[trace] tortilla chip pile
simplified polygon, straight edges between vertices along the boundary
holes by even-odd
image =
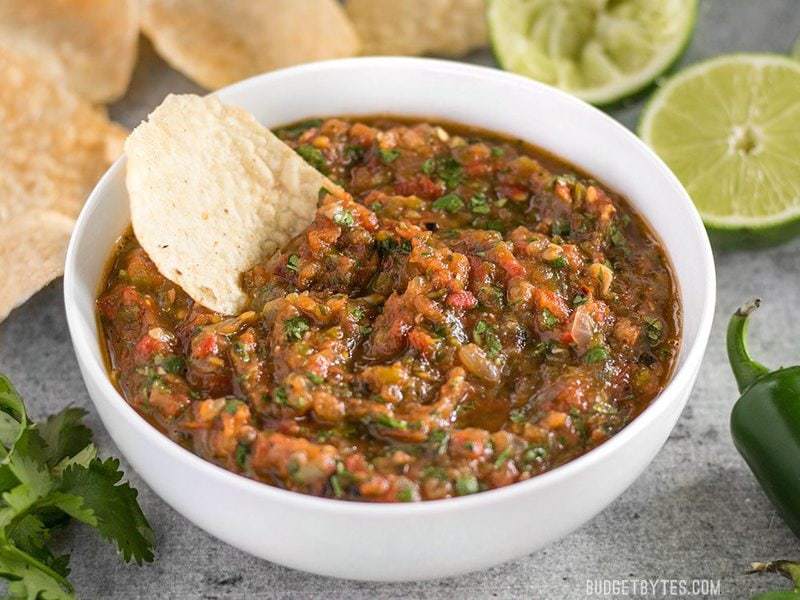
[[[432,54],[455,56],[485,44],[484,0],[309,0],[0,0],[0,257],[0,319],[61,273],[70,230],[89,192],[120,151],[126,130],[109,121],[101,104],[116,101],[126,93],[136,61],[139,31],[144,33],[164,60],[209,91],[265,71],[306,62],[365,54]],[[238,301],[229,295],[219,302],[208,298],[210,305],[233,307]],[[252,135],[266,135],[263,130],[250,123]],[[296,163],[284,156],[282,167]],[[276,225],[276,232],[292,233]]]
[[[484,0],[348,0],[347,9],[363,45],[363,54],[402,55],[433,54],[444,56],[458,56],[485,45],[487,40]]]
[[[360,47],[355,32],[337,0],[145,0],[141,27],[162,57],[171,65],[207,89],[216,89],[259,73],[304,62],[355,55]]]
[[[127,131],[108,120],[104,110],[95,107],[68,89],[63,82],[51,77],[31,59],[0,47],[0,320],[63,271],[63,259],[72,226],[86,197],[100,176],[119,152]]]

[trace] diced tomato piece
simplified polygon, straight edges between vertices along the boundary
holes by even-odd
[[[535,303],[540,310],[546,309],[561,321],[565,320],[569,315],[569,309],[563,298],[555,292],[544,288],[536,288],[533,293]]]
[[[465,167],[465,171],[469,177],[480,177],[491,173],[492,169],[492,164],[487,162],[477,162],[469,164]]]
[[[436,343],[435,339],[420,327],[415,327],[408,333],[408,338],[410,345],[422,354],[428,355],[435,349]]]
[[[440,197],[444,192],[444,187],[439,183],[435,182],[430,178],[421,174],[419,174],[412,178],[403,180],[397,183],[396,187],[398,195],[405,196],[416,196],[423,199],[432,200]]]
[[[344,461],[346,469],[352,473],[366,472],[368,469],[368,464],[363,454],[357,453],[347,457]]]
[[[498,244],[493,250],[494,257],[497,262],[506,272],[511,277],[519,277],[524,276],[526,272],[525,269],[505,244]]]
[[[447,296],[446,303],[455,308],[467,310],[473,308],[477,305],[477,298],[469,291],[465,290],[451,293]]]
[[[165,350],[167,345],[163,342],[152,337],[148,334],[146,334],[138,341],[135,347],[134,353],[136,361],[141,364],[148,362],[156,354]]]
[[[194,355],[198,358],[204,358],[208,356],[217,354],[219,351],[218,343],[215,335],[210,334],[203,337],[197,344],[194,349]]]
[[[571,205],[572,199],[571,192],[568,186],[562,183],[558,183],[555,187],[555,195],[566,203]]]

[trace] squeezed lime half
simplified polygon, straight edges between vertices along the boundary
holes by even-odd
[[[768,54],[734,54],[720,57],[691,66],[662,85],[643,112],[639,125],[639,134],[665,161],[683,183],[697,207],[713,239],[718,245],[742,247],[772,245],[800,233],[800,63],[785,56]]]
[[[691,37],[696,20],[697,0],[489,0],[487,15],[492,46],[498,62],[504,69],[556,86],[594,104],[610,104],[645,88],[673,64],[682,53]]]

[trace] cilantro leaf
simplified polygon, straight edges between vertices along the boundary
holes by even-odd
[[[308,144],[304,144],[296,148],[296,152],[309,164],[323,174],[328,174],[329,170],[327,164],[324,154],[318,149]]]
[[[432,210],[445,211],[450,213],[454,213],[464,208],[464,202],[459,195],[452,193],[440,197],[440,198],[433,202],[432,206]]]
[[[292,317],[284,321],[284,328],[287,341],[298,341],[302,340],[306,332],[310,330],[308,322],[302,317]]]
[[[355,218],[351,212],[343,209],[339,209],[334,213],[333,218],[334,223],[344,227],[351,227],[355,225]]]
[[[0,548],[0,575],[12,582],[9,586],[8,597],[32,600],[44,599],[49,600],[71,600],[75,598],[71,584],[59,572],[15,547],[9,544],[3,544]],[[63,559],[60,564],[63,571]]]
[[[93,460],[87,467],[72,465],[65,470],[59,490],[61,497],[58,507],[75,507],[69,503],[75,501],[66,499],[71,496],[83,499],[82,510],[65,511],[99,530],[102,535],[116,544],[125,561],[135,560],[139,564],[153,561],[153,533],[137,501],[138,492],[127,483],[119,483],[124,474],[119,470],[119,459],[109,458],[104,461],[98,458]],[[89,511],[93,512],[93,517],[88,517]]]
[[[82,422],[85,412],[78,408],[68,408],[38,424],[29,421],[23,401],[6,377],[0,375],[0,578],[8,580],[7,597],[13,598],[57,600],[74,598],[74,590],[66,578],[69,574],[69,556],[55,556],[48,545],[52,529],[66,525],[71,516],[98,529],[103,536],[115,542],[125,560],[152,561],[152,532],[137,502],[137,492],[126,483],[119,483],[122,477],[117,459],[96,459],[96,449],[91,442],[92,433]]]
[[[293,254],[288,257],[287,262],[287,269],[294,272],[298,272],[300,264],[300,258],[297,254]]]
[[[460,164],[452,157],[447,157],[442,160],[437,162],[437,174],[444,182],[448,189],[452,189],[458,186],[461,182],[463,178],[463,170]]]
[[[27,415],[23,401],[7,377],[0,375],[0,442],[4,448],[3,458],[14,444],[22,433],[28,423]]]
[[[46,544],[50,537],[50,531],[45,523],[37,515],[27,514],[15,522],[7,531],[7,537],[16,547],[50,568],[64,578],[70,574],[68,555],[54,556]]]
[[[276,132],[280,137],[296,138],[302,133],[309,129],[319,127],[323,123],[322,119],[310,119],[296,124],[296,125],[285,127],[280,129]]]
[[[387,149],[379,148],[378,151],[382,162],[387,165],[395,161],[400,155],[400,151],[393,149]]]
[[[58,413],[47,418],[45,422],[38,426],[38,430],[46,445],[46,461],[48,465],[54,465],[66,458],[72,457],[88,446],[92,441],[92,431],[81,422],[87,413],[82,408],[68,407]]]
[[[47,448],[44,441],[35,428],[28,428],[23,433],[15,445],[8,458],[8,466],[21,485],[26,487],[29,492],[29,496],[44,496],[52,489],[54,481],[47,467],[46,460]],[[22,497],[18,493],[15,498]],[[8,495],[4,493],[4,499]]]
[[[477,194],[470,199],[471,212],[478,214],[489,214],[491,210],[488,200],[485,195],[481,194]]]
[[[587,363],[592,364],[606,361],[609,356],[608,350],[603,346],[594,346],[589,348],[585,354],[584,358]]]

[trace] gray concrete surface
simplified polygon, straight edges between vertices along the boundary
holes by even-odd
[[[753,326],[753,346],[767,365],[800,362],[800,307],[800,240],[769,251],[716,254],[719,286],[717,316],[700,377],[689,404],[667,444],[643,476],[616,502],[585,527],[546,549],[502,566],[456,579],[400,585],[381,585],[326,579],[260,561],[210,537],[167,506],[130,470],[130,478],[140,491],[142,505],[156,531],[157,561],[144,569],[123,565],[106,544],[76,524],[58,542],[72,554],[73,580],[82,598],[359,598],[514,597],[560,599],[587,597],[586,584],[589,579],[719,579],[723,598],[748,598],[755,592],[784,585],[778,577],[745,576],[750,561],[800,556],[800,543],[779,520],[732,446],[727,427],[728,415],[737,393],[724,356],[723,331],[728,316],[737,304],[757,294],[766,301]],[[105,453],[118,453],[94,411],[79,374],[66,328],[59,280],[41,292],[0,325],[0,370],[10,375],[38,417],[70,403],[88,408],[99,446]],[[786,51],[800,31],[800,0],[703,0],[699,25],[685,63],[732,51]],[[113,117],[132,127],[169,91],[197,91],[195,86],[156,59],[146,44],[128,97],[110,109]],[[629,126],[634,126],[641,102],[614,110],[612,114]],[[476,62],[491,63],[487,53],[469,57]],[[662,597],[661,592],[639,597]]]

